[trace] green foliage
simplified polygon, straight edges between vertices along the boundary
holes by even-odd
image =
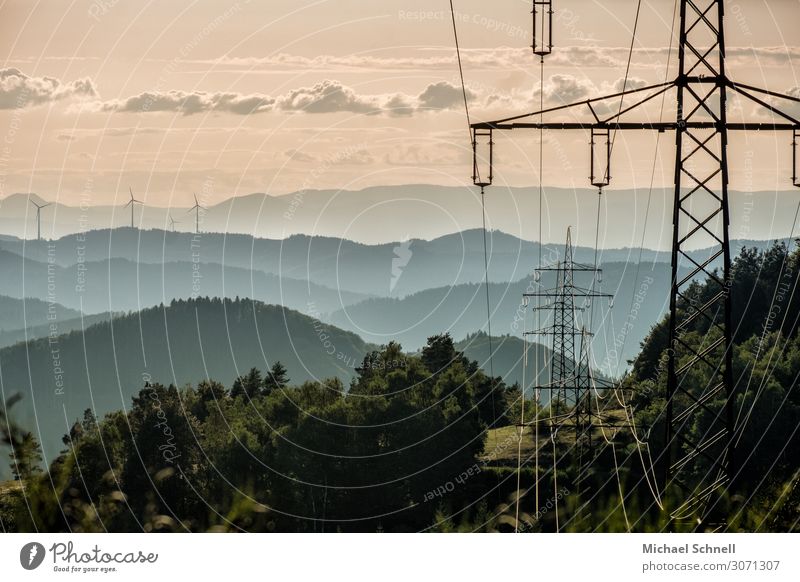
[[[490,379],[454,350],[449,336],[436,336],[421,357],[407,356],[396,343],[367,354],[348,391],[338,378],[289,386],[286,369],[277,362],[264,377],[256,368],[234,381],[231,391],[210,380],[184,389],[147,382],[126,412],[115,412],[97,420],[88,410],[63,439],[66,448],[42,475],[29,474],[24,495],[3,500],[11,505],[19,531],[239,531],[417,531],[432,524],[437,505],[424,499],[429,490],[472,472],[483,449],[487,422],[481,414],[494,383],[502,395],[506,386]],[[482,480],[477,480],[448,495],[448,502],[459,508]],[[437,365],[434,373],[426,365]]]
[[[796,293],[800,275],[800,250],[790,251],[784,243],[776,243],[764,252],[745,248],[733,263],[731,289],[734,327],[733,374],[735,383],[733,400],[737,434],[735,464],[737,472],[728,490],[735,493],[723,500],[729,520],[729,530],[751,530],[787,531],[796,528],[800,517],[797,502],[795,469],[800,465],[800,452],[796,427],[800,425],[800,395],[796,389],[800,363],[800,335],[797,328],[800,315],[800,294]],[[652,451],[663,451],[668,323],[666,319],[654,326],[633,366],[632,374],[622,385],[630,393],[636,421]],[[685,435],[689,441],[699,442],[705,434],[715,434],[726,397],[722,393],[706,403],[703,414],[694,415]],[[713,343],[720,333],[706,318],[696,317],[680,340],[696,348]],[[695,281],[687,289],[677,308],[684,312],[710,300],[719,287]],[[701,387],[709,384],[711,370],[706,366],[695,366],[684,375],[684,385]],[[698,474],[708,470],[708,463],[701,454],[692,465]],[[645,481],[641,468],[630,473],[633,483]],[[628,450],[632,452],[638,447],[628,438]],[[683,356],[678,365],[684,364],[689,356]],[[676,407],[688,404],[677,400]],[[716,359],[719,355],[715,352],[708,357]]]
[[[682,504],[680,492],[657,490],[661,475],[657,457],[664,447],[667,321],[656,323],[618,392],[595,395],[592,408],[602,407],[609,424],[635,422],[637,440],[630,430],[595,432],[596,454],[586,468],[569,459],[575,441],[549,429],[547,418],[569,411],[569,402],[540,405],[537,420],[527,402],[525,421],[539,420],[538,507],[534,507],[534,468],[529,458],[519,474],[516,469],[517,429],[524,397],[519,387],[488,376],[446,335],[432,336],[419,355],[407,355],[395,341],[365,354],[358,367],[350,368],[348,388],[337,378],[320,381],[304,376],[289,386],[289,370],[277,361],[265,373],[256,367],[234,380],[230,390],[211,379],[185,388],[148,383],[134,395],[130,408],[97,418],[87,411],[63,438],[65,449],[41,475],[36,439],[0,416],[3,438],[18,459],[18,486],[0,489],[0,516],[4,528],[16,531],[502,531],[663,531],[669,510]],[[799,445],[800,393],[796,388],[800,364],[800,296],[795,291],[800,271],[800,253],[779,244],[761,254],[745,248],[733,267],[735,408],[741,429],[737,460],[738,474],[722,504],[730,531],[793,531],[800,525]],[[725,402],[719,397],[707,402],[707,414],[694,416],[685,436],[695,440],[708,431]],[[719,332],[698,316],[681,339],[692,346],[712,341]],[[709,299],[712,286],[693,282],[678,306],[682,311]],[[698,386],[708,384],[708,371],[698,366],[685,381]],[[493,428],[498,454],[485,451],[486,430]],[[249,319],[244,306],[226,305],[227,310]],[[189,303],[170,306],[176,311],[190,311],[197,307]],[[319,348],[318,335],[305,340]],[[700,458],[694,470],[706,469]]]
[[[264,381],[257,391],[274,389],[278,385],[287,385],[289,376],[297,383],[318,378],[338,377],[347,382],[356,375],[352,363],[369,349],[357,335],[326,325],[322,341],[315,319],[283,307],[247,300],[197,298],[193,300],[179,300],[126,315],[101,323],[58,337],[57,346],[44,338],[0,350],[4,386],[24,388],[26,396],[15,412],[18,419],[33,422],[35,412],[39,440],[46,458],[53,458],[58,454],[64,427],[64,406],[69,420],[79,416],[90,403],[98,417],[124,407],[149,378],[178,386],[197,385],[210,377],[228,384],[239,375],[249,376],[247,371],[255,366]],[[55,375],[52,350],[56,347],[63,373]],[[272,375],[265,369],[270,366],[275,368]],[[7,475],[7,471],[1,471],[0,479]]]

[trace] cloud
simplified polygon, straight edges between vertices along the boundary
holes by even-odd
[[[225,56],[211,60],[186,60],[186,64],[210,65],[250,70],[261,69],[272,71],[276,69],[333,72],[362,72],[400,70],[453,70],[458,65],[452,49],[419,49],[417,53],[402,57],[387,57],[371,55],[321,55],[309,57],[283,53],[266,57],[241,57]],[[548,65],[560,67],[625,68],[630,47],[606,47],[574,45],[559,47],[548,58]],[[502,69],[528,69],[531,64],[530,48],[497,47],[481,49],[462,49],[462,58],[464,66],[473,70]],[[727,52],[728,63],[746,66],[771,67],[782,67],[800,58],[800,46],[768,46],[764,47],[728,47]],[[664,67],[670,50],[668,46],[633,49],[632,64],[636,67]],[[673,60],[676,55],[674,47],[671,52]]]
[[[295,149],[285,150],[284,155],[285,157],[292,161],[304,163],[311,163],[319,161],[317,157]]]
[[[480,117],[501,114],[507,116],[509,112],[524,113],[531,113],[538,110],[541,96],[545,108],[573,104],[577,106],[554,116],[575,116],[592,118],[591,110],[583,104],[587,99],[596,98],[621,92],[624,85],[629,90],[640,89],[652,83],[637,77],[628,77],[626,84],[624,78],[596,83],[583,76],[562,73],[552,75],[546,79],[542,89],[524,90],[514,89],[506,91],[500,91],[493,87],[483,87],[475,92],[478,96],[470,101],[470,105]],[[602,117],[619,111],[620,97],[593,102],[592,107],[595,113]],[[651,94],[644,92],[638,95],[627,95],[622,101],[627,105],[631,105]]]
[[[399,94],[397,94],[386,101],[384,108],[390,116],[399,117],[412,115],[415,109],[415,105],[409,97]]]
[[[549,102],[554,103],[569,103],[584,100],[596,92],[596,88],[594,84],[587,79],[565,74],[557,74],[551,76],[544,85],[543,90],[544,99]],[[540,94],[540,90],[536,89],[533,96],[538,98]]]
[[[328,113],[345,112],[371,114],[379,113],[382,109],[386,98],[368,95],[359,95],[352,89],[343,85],[337,81],[326,80],[310,87],[293,90],[277,99],[277,108],[286,111],[313,113]]]
[[[361,94],[336,80],[325,80],[312,86],[298,88],[276,97],[260,94],[243,94],[228,92],[215,93],[174,91],[162,92],[146,92],[126,98],[107,101],[97,101],[83,105],[85,109],[102,112],[143,113],[171,112],[187,116],[202,113],[221,112],[244,115],[272,112],[288,112],[312,114],[352,113],[368,115],[384,114],[395,117],[412,115],[415,111],[448,109],[460,105],[462,97],[461,88],[443,80],[429,85],[418,95],[412,96],[401,93],[385,94]],[[475,97],[473,91],[468,91],[468,96]]]
[[[81,79],[65,84],[56,78],[48,77],[29,77],[16,68],[5,68],[0,70],[0,109],[20,109],[50,103],[64,99],[78,97],[78,98],[95,97],[97,93],[91,81],[87,78]]]
[[[411,144],[394,147],[383,156],[383,162],[392,166],[408,166],[419,167],[442,166],[457,166],[466,163],[470,154],[462,148],[446,142],[431,145]]]
[[[110,112],[144,113],[167,112],[178,113],[186,116],[203,113],[222,112],[240,115],[249,115],[275,111],[302,112],[313,114],[345,112],[367,114],[376,114],[385,111],[393,115],[412,105],[401,95],[360,95],[351,88],[343,85],[337,81],[326,80],[312,86],[295,89],[277,97],[273,97],[263,94],[243,94],[231,92],[188,92],[175,90],[166,92],[146,92],[127,98],[93,103],[89,107],[95,111]]]
[[[216,111],[243,115],[263,112],[271,110],[274,105],[275,101],[267,96],[258,94],[243,95],[235,93],[216,93],[173,91],[167,92],[146,92],[125,99],[103,102],[93,105],[96,110],[107,112],[126,112],[137,113],[160,112],[172,112],[187,115]]]
[[[315,164],[321,166],[331,166],[360,165],[375,164],[375,158],[363,145],[359,145],[346,148],[333,155],[329,155],[325,156],[303,151],[296,149],[290,149],[283,152],[283,156],[290,161],[305,164]]]
[[[448,109],[457,106],[462,106],[463,100],[463,93],[461,88],[444,81],[441,81],[430,85],[418,96],[419,107],[426,109],[435,110]],[[473,92],[468,89],[467,94],[467,99],[473,99],[475,96]]]
[[[771,105],[795,119],[800,120],[800,103],[791,100],[761,95],[757,93],[751,92]],[[788,121],[784,118],[759,105],[753,103],[748,100],[746,102],[752,104],[757,115],[775,122],[784,123]],[[796,99],[800,99],[800,86],[795,86],[779,92]]]
[[[620,92],[624,90],[628,91],[642,88],[650,84],[652,84],[641,78],[631,77],[626,78],[622,77],[615,81],[612,85],[615,92]]]

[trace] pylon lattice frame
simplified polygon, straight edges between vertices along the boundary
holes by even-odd
[[[676,151],[673,211],[672,276],[670,299],[666,425],[666,446],[660,458],[665,488],[674,485],[682,490],[685,502],[671,513],[674,518],[693,518],[703,527],[715,521],[720,498],[735,472],[733,402],[731,297],[727,145],[729,131],[790,131],[797,142],[800,122],[773,104],[778,99],[800,103],[799,98],[732,81],[725,70],[724,0],[680,0],[679,74],[675,80],[590,99],[490,122],[472,124],[473,133],[491,141],[493,130],[533,129],[602,131],[651,130],[676,132]],[[623,116],[675,88],[677,112],[675,121],[641,122],[620,121]],[[734,92],[765,109],[784,121],[730,123],[727,118],[728,91]],[[544,122],[544,114],[585,107],[592,116],[588,121]],[[717,292],[700,300],[689,293],[693,279],[705,276]],[[699,240],[711,241],[714,248],[707,258],[695,260],[687,252]],[[602,119],[592,104],[619,98],[619,111]],[[699,339],[686,333],[698,319],[704,321],[709,333]],[[692,385],[698,369],[705,369],[712,379],[704,386]],[[630,95],[638,95],[634,103],[623,108],[621,100]],[[689,432],[701,419],[705,425],[700,435]],[[714,409],[713,400],[724,395],[723,410]],[[793,183],[798,182],[795,165]]]
[[[591,331],[578,323],[578,313],[584,311],[589,301],[604,299],[613,300],[612,295],[581,287],[575,284],[574,274],[578,272],[590,274],[597,279],[601,269],[575,262],[570,229],[568,228],[563,260],[552,266],[539,268],[537,272],[555,272],[556,286],[551,289],[525,293],[524,298],[546,299],[546,305],[534,305],[533,310],[552,312],[552,325],[525,334],[551,337],[552,345],[549,383],[545,386],[539,386],[536,390],[550,390],[550,406],[555,401],[572,407],[569,416],[574,424],[570,426],[566,418],[560,419],[556,426],[551,426],[551,431],[567,429],[574,430],[575,442],[573,453],[576,469],[576,497],[580,499],[583,481],[594,458],[592,442],[593,416],[591,406],[594,383],[591,366]],[[576,300],[582,301],[582,305],[576,305]],[[580,348],[576,352],[576,343]]]

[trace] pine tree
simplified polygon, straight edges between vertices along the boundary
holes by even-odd
[[[260,393],[263,383],[261,373],[257,368],[253,367],[246,375],[238,377],[234,382],[230,395],[234,398],[241,396],[245,396],[250,399],[256,396]]]
[[[39,443],[33,434],[29,432],[24,432],[20,438],[14,440],[11,444],[12,450],[9,456],[11,460],[11,469],[15,480],[22,481],[27,481],[36,474],[41,472],[41,467],[42,457]]]
[[[268,395],[273,391],[285,388],[289,383],[288,371],[279,360],[271,368],[263,383],[263,394]]]

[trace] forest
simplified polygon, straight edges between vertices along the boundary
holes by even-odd
[[[654,325],[626,375],[594,393],[591,405],[600,418],[620,421],[615,429],[593,428],[591,458],[575,460],[568,430],[555,430],[549,419],[569,411],[569,402],[534,403],[534,392],[490,376],[461,352],[448,334],[432,336],[418,353],[410,354],[394,341],[366,353],[348,385],[338,378],[293,383],[280,361],[265,370],[254,369],[226,383],[212,380],[181,386],[160,384],[157,377],[143,384],[128,406],[98,418],[88,409],[63,438],[63,451],[45,468],[36,435],[15,420],[14,410],[21,396],[10,396],[0,418],[0,429],[15,480],[0,484],[0,524],[4,531],[98,532],[113,531],[403,532],[502,531],[660,531],[666,527],[666,509],[680,502],[678,491],[661,485],[666,383],[663,364],[667,348],[667,319]],[[796,531],[800,524],[799,453],[800,395],[796,389],[800,369],[799,296],[800,251],[777,242],[765,251],[745,247],[734,261],[731,286],[736,327],[734,354],[737,471],[721,507],[726,531]],[[716,332],[700,317],[681,340],[702,343]],[[707,300],[709,285],[696,281],[679,309]],[[705,432],[711,419],[699,415],[689,432]],[[718,396],[707,407],[717,411],[725,402]]]

